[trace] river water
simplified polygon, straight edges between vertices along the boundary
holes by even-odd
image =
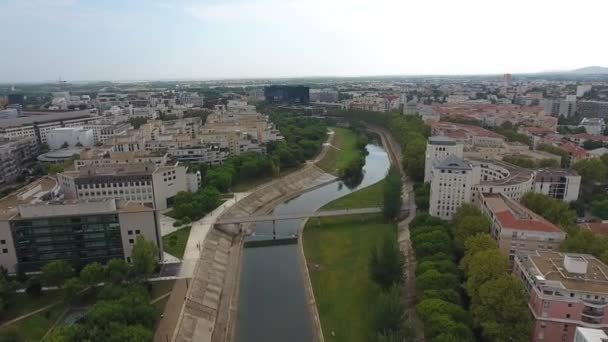
[[[239,302],[236,325],[236,342],[258,341],[269,342],[308,342],[313,340],[313,332],[311,318],[307,306],[302,274],[300,270],[297,245],[276,246],[244,249],[242,259],[239,294]],[[278,205],[273,212],[278,214],[295,213],[312,213],[333,200],[377,182],[385,177],[390,165],[388,155],[382,147],[372,144],[366,146],[369,153],[366,157],[363,180],[357,187],[351,190],[339,181],[328,184]],[[277,235],[282,237],[287,235],[296,234],[302,222],[302,219],[275,222]],[[261,223],[256,225],[254,239],[272,235],[272,223]]]

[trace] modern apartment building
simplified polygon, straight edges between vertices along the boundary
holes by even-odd
[[[28,162],[35,160],[39,152],[38,144],[34,137],[27,137],[18,139],[0,142],[0,184],[13,182],[23,171]]]
[[[545,194],[557,199],[567,202],[571,202],[577,200],[579,195],[581,182],[581,177],[575,170],[569,169],[561,169],[552,168],[548,169],[542,169],[537,171],[534,181],[534,192]]]
[[[154,210],[136,203],[111,199],[92,201],[67,201],[53,200],[58,193],[58,183],[52,178],[46,177],[0,200],[0,265],[12,273],[19,271],[29,272],[37,271],[48,262],[55,260],[64,260],[75,265],[81,265],[94,261],[105,262],[113,258],[123,258],[130,263],[132,248],[137,235],[142,235],[147,240],[152,241],[160,248],[159,259],[162,255],[158,220]]]
[[[517,202],[508,198],[504,195],[500,193],[481,193],[478,204],[483,213],[491,220],[491,227],[490,231],[493,238],[497,241],[500,251],[513,262],[516,250],[558,250],[566,235],[561,229]]]
[[[441,163],[433,167],[431,171],[430,192],[430,201],[429,214],[445,219],[450,219],[462,203],[479,203],[479,193],[501,193],[512,200],[518,200],[527,192],[533,190],[534,172],[501,161],[491,160],[466,160],[453,156],[449,156]]]
[[[84,199],[89,200],[112,199],[120,199],[137,203],[159,210],[165,209],[170,206],[173,198],[179,191],[188,191],[188,183],[186,177],[186,166],[158,166],[152,162],[144,163],[130,163],[81,166],[77,170],[64,172],[57,175],[63,193],[68,200]]]
[[[598,329],[608,329],[608,323],[608,266],[591,255],[581,254],[560,253],[556,251],[516,251],[513,274],[521,278],[529,294],[529,307],[534,319],[532,341],[536,342],[575,341],[575,332],[578,327]]]
[[[307,105],[310,101],[310,96],[309,94],[310,88],[305,86],[298,86],[276,85],[271,86],[264,87],[264,95],[267,102],[275,103],[288,104],[303,104]]]
[[[463,158],[463,144],[457,142],[452,138],[445,136],[433,136],[428,138],[425,156],[425,173],[424,182],[431,182],[431,173],[433,166],[438,164],[447,158],[450,154],[460,158]]]
[[[51,113],[43,112],[45,113],[29,112],[23,114],[27,116],[10,119],[0,120],[0,138],[9,139],[18,139],[24,137],[36,137],[39,143],[47,144],[47,136],[50,131],[57,128],[82,126],[87,124],[94,123],[98,118],[91,115],[90,111],[60,112]]]
[[[470,163],[453,155],[449,155],[441,162],[433,168],[431,175],[430,203],[429,212],[432,216],[437,216],[443,219],[450,219],[459,207],[464,203],[469,203],[472,196],[471,191],[474,178],[474,170]]]

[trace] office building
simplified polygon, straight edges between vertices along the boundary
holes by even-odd
[[[289,104],[302,104],[306,105],[310,103],[309,87],[303,86],[284,86],[274,85],[272,86],[268,86],[264,88],[264,92],[265,100],[270,103]]]
[[[20,105],[21,107],[25,107],[25,96],[22,94],[8,94],[7,98],[8,102],[8,105]]]
[[[576,99],[565,99],[544,99],[544,114],[556,117],[563,117],[568,118],[573,116],[577,114],[578,105]]]
[[[36,137],[39,143],[47,144],[47,136],[50,131],[56,128],[67,127],[76,127],[94,123],[98,118],[91,115],[90,111],[85,111],[64,112],[54,113],[44,113],[28,112],[26,116],[9,119],[0,120],[0,138],[13,140],[24,137]]]
[[[529,295],[528,305],[534,318],[532,342],[574,341],[577,327],[587,328],[604,329],[608,328],[608,317],[606,308],[608,304],[608,266],[593,256],[585,254],[560,253],[556,251],[528,251],[520,250],[515,253],[514,274],[521,278]]]
[[[154,242],[160,249],[159,260],[162,255],[158,220],[153,209],[134,203],[110,199],[95,201],[69,201],[53,200],[58,192],[58,184],[53,178],[45,177],[0,200],[0,265],[12,273],[19,271],[29,272],[38,271],[47,263],[54,260],[64,260],[76,266],[81,266],[92,261],[105,262],[113,258],[123,258],[130,263],[132,248],[137,235],[142,235],[147,240]]]
[[[483,213],[491,220],[491,227],[490,231],[492,236],[497,242],[500,250],[503,255],[508,256],[510,261],[513,261],[517,250],[558,250],[566,235],[561,229],[517,202],[510,199],[504,195],[499,193],[481,193],[478,204]]]
[[[569,169],[563,169],[551,168],[549,169],[541,169],[537,171],[534,181],[534,187],[533,191],[537,193],[541,193],[566,202],[571,202],[577,200],[579,195],[581,182],[581,177],[575,170]]]
[[[174,196],[179,192],[188,190],[186,175],[186,166],[158,166],[152,162],[143,163],[123,163],[103,164],[80,166],[78,170],[66,171],[57,175],[63,193],[68,200],[78,200],[120,199],[135,202],[159,210],[165,209],[171,205]]]
[[[506,88],[508,88],[512,86],[512,75],[509,73],[503,75],[503,86]]]
[[[430,182],[431,178],[431,172],[434,165],[437,165],[443,161],[447,156],[452,155],[461,158],[463,157],[463,144],[457,142],[452,138],[445,136],[433,136],[428,138],[425,156],[425,173],[424,182]]]

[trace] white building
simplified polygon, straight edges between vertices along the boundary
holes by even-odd
[[[427,144],[425,158],[425,173],[424,182],[431,182],[431,172],[434,165],[437,165],[443,161],[447,156],[452,155],[462,158],[463,156],[463,144],[457,142],[452,138],[445,136],[433,136],[428,139]]]
[[[56,150],[69,147],[93,147],[95,143],[93,130],[80,128],[68,127],[60,127],[52,130],[47,133],[47,144],[51,150]]]
[[[450,219],[455,212],[462,204],[471,202],[471,191],[474,178],[472,166],[466,161],[454,155],[449,155],[440,163],[433,167],[431,182],[429,214],[445,219]]]
[[[606,126],[603,118],[585,118],[587,117],[583,118],[578,127],[584,127],[587,133],[589,134],[602,135]]]
[[[581,180],[581,176],[571,169],[544,169],[537,171],[534,183],[534,192],[545,194],[557,199],[567,202],[571,202],[577,200],[579,195]]]
[[[588,92],[592,89],[592,85],[579,85],[577,86],[576,97],[580,98],[581,97],[582,97]]]
[[[608,336],[603,330],[599,329],[579,327],[576,327],[574,338],[574,342],[608,342]]]

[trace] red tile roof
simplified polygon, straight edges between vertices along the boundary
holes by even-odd
[[[562,142],[561,144],[560,142],[560,147],[565,150],[570,154],[573,156],[578,157],[582,157],[587,155],[588,154],[587,150],[584,149],[578,146],[568,142]]]

